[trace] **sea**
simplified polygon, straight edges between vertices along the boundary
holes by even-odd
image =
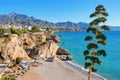
[[[107,53],[107,56],[105,57],[100,57],[100,58],[102,61],[102,65],[98,66],[100,65],[96,65],[97,69],[97,74],[98,74],[103,77],[107,79],[108,80],[120,80],[120,31],[112,31],[108,32],[104,32],[107,37],[107,45],[103,47],[99,47],[105,49]],[[88,42],[84,41],[85,36],[88,35],[86,32],[55,32],[56,35],[60,36],[61,42],[57,45],[59,45],[64,48],[68,50],[71,54],[72,60],[73,58],[72,62],[79,65],[84,67],[85,60],[84,59],[83,51],[87,49],[86,48],[87,43]]]

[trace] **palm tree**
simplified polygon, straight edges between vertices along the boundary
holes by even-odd
[[[91,72],[96,72],[97,70],[95,67],[96,63],[97,64],[101,65],[101,60],[99,58],[100,56],[104,56],[105,58],[106,54],[106,52],[103,48],[102,50],[99,46],[101,45],[104,46],[106,45],[106,38],[107,40],[106,36],[105,36],[103,31],[108,31],[110,30],[109,26],[103,24],[107,21],[106,17],[108,16],[108,12],[107,14],[106,10],[103,5],[98,5],[95,10],[95,12],[90,15],[90,18],[94,18],[94,19],[93,21],[89,23],[89,26],[87,30],[85,31],[88,33],[90,33],[85,37],[85,41],[89,41],[88,45],[87,46],[87,50],[84,51],[85,60],[87,60],[85,63],[85,68],[88,69],[89,69],[88,74],[88,80],[92,79],[91,78]]]

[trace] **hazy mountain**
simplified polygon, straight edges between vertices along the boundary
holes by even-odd
[[[73,23],[73,22],[68,21],[66,22],[61,22],[55,23],[59,26],[64,27],[79,27],[83,30],[86,30],[89,25],[88,23],[81,22],[77,23]],[[113,31],[120,31],[120,26],[110,26],[110,30]]]
[[[73,23],[73,22],[68,21],[66,22],[61,22],[55,23],[58,25],[56,26],[67,27],[80,27],[77,23]]]
[[[89,25],[90,24],[82,22],[76,23],[70,21],[64,22],[62,22],[54,23],[39,19],[32,17],[27,16],[27,15],[15,13],[16,12],[13,12],[9,14],[0,15],[0,24],[15,24],[13,25],[18,24],[30,26],[32,26],[36,25],[42,27],[56,27],[59,28],[57,27],[61,28],[59,27],[64,28],[70,29],[68,28],[73,28],[81,30],[86,30]],[[111,30],[120,30],[120,27],[113,26],[112,25]]]
[[[83,22],[78,23],[74,23],[69,21],[65,22],[62,22],[54,23],[39,19],[32,17],[27,16],[27,15],[15,13],[16,12],[13,12],[9,14],[0,15],[0,22],[4,24],[16,24],[29,25],[27,26],[33,25],[37,25],[43,27],[43,26],[48,27],[83,27],[87,25],[86,23],[81,23]]]
[[[11,12],[13,13],[2,15],[0,15],[0,22],[4,24],[20,24],[24,25],[31,26],[35,25],[43,27],[55,27],[56,25],[56,24],[46,21],[42,20],[32,17],[28,17],[27,15],[15,13],[16,12]]]
[[[120,31],[120,26],[110,26],[111,31]]]
[[[61,22],[55,23],[58,25],[56,26],[67,27],[79,27],[83,30],[88,29],[86,28],[90,25],[87,23],[82,22],[76,23],[68,21],[66,22]]]

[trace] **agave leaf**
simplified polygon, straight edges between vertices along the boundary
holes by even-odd
[[[89,50],[85,50],[84,52],[84,56],[87,56],[89,54]]]
[[[98,47],[98,45],[93,43],[89,43],[87,46],[87,47],[89,50],[92,49],[97,49]]]
[[[101,55],[105,57],[106,55],[106,51],[104,50],[98,50],[97,53],[97,55]]]
[[[100,34],[96,36],[96,39],[99,39],[106,40],[106,36],[104,34]]]
[[[89,41],[93,40],[93,37],[91,36],[86,36],[85,39],[85,41]]]
[[[93,67],[91,68],[92,72],[97,72],[97,69]]]
[[[109,26],[105,25],[104,25],[100,27],[102,28],[101,29],[109,31],[110,30]]]
[[[106,41],[104,40],[98,40],[97,43],[102,45],[106,45]]]

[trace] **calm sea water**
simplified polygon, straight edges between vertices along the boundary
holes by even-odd
[[[103,57],[101,58],[103,62],[102,61],[102,66],[97,66],[98,70],[97,73],[101,75],[109,80],[120,80],[120,31],[113,31],[105,33],[107,36],[107,46],[103,47],[107,52],[107,56],[105,57]],[[71,56],[73,60],[73,62],[74,62],[83,66],[84,66],[84,62],[85,62],[83,54],[83,52],[86,48],[86,44],[87,44],[84,40],[85,35],[86,37],[86,33],[84,32],[57,32],[54,34],[61,35],[61,43],[59,45],[64,48],[65,48],[71,52]]]

